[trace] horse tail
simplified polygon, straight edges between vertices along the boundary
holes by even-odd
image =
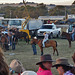
[[[57,46],[57,41],[55,41],[56,43],[56,48]]]

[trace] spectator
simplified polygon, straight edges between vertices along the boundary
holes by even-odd
[[[5,44],[5,49],[8,50],[9,50],[8,42],[9,44],[8,39],[8,34],[5,34],[6,41]]]
[[[32,71],[25,71],[20,75],[37,75],[36,72]]]
[[[0,75],[9,75],[9,68],[6,62],[5,63],[5,59],[1,48],[0,49]]]
[[[74,64],[74,68],[71,70],[74,74],[75,75],[75,51],[72,57]]]
[[[75,51],[72,57],[74,64],[75,67]]]
[[[10,74],[13,75],[21,75],[21,73],[25,71],[25,70],[22,64],[19,60],[14,59],[14,60],[11,61],[9,71],[10,69]]]
[[[34,41],[32,44],[33,51],[33,55],[37,55],[36,44]],[[37,39],[35,36],[33,39]]]
[[[36,65],[39,65],[39,70],[37,71],[37,75],[53,75],[51,71],[52,64],[53,60],[52,61],[51,55],[47,54],[42,56],[41,55],[40,62],[36,63]]]
[[[57,71],[58,71],[59,75],[74,75],[71,71],[73,67],[73,66],[69,64],[68,59],[64,58],[60,58],[56,59],[56,64],[52,66],[55,67],[56,67]]]
[[[12,44],[12,30],[10,29],[8,33],[8,38],[10,47]]]
[[[50,18],[48,21],[48,24],[50,24]]]
[[[15,31],[13,31],[12,34],[12,50],[15,50],[15,46],[16,42],[15,39],[16,41]]]

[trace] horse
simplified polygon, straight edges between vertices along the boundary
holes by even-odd
[[[72,38],[71,40],[71,34],[64,32],[63,31],[61,35],[64,36],[65,34],[67,41],[68,39],[69,44],[69,48],[71,48],[71,42]]]
[[[0,43],[3,49],[4,48],[5,50],[9,50],[8,43],[8,37],[7,39],[6,35],[2,35],[0,39]]]
[[[57,48],[57,42],[53,40],[47,40],[49,41],[45,42],[45,47],[43,48],[52,47],[53,47],[53,54],[54,56],[56,50],[57,54],[58,57],[59,54]],[[35,43],[39,45],[37,46],[39,46],[41,51],[41,55],[43,55],[43,49],[42,44],[42,40],[38,39],[40,40],[36,39],[32,39],[31,42],[31,44]]]
[[[27,41],[25,42],[29,44],[29,37],[27,33],[26,32],[22,32],[16,31],[18,32],[15,32],[16,37],[16,41],[18,41],[18,39],[20,39],[24,38],[24,41]]]

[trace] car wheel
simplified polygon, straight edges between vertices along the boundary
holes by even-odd
[[[58,32],[57,37],[60,38],[60,32]]]

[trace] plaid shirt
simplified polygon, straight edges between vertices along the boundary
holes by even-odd
[[[70,72],[71,71],[66,71],[68,72],[64,73],[64,75],[75,75]]]

